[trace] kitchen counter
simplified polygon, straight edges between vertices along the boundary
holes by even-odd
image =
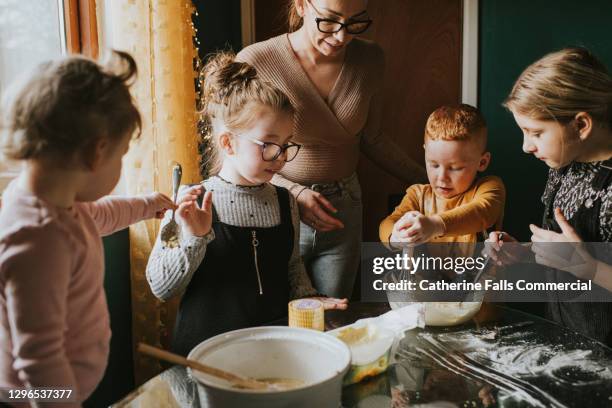
[[[398,347],[396,362],[384,374],[344,388],[342,399],[343,407],[484,407],[612,407],[612,350],[600,343],[541,318],[501,306],[486,305],[471,323],[453,327],[430,327],[408,331]],[[183,368],[172,367],[146,383],[118,403],[113,407],[199,407],[194,386]],[[347,311],[326,312],[326,328],[330,329],[349,324],[361,318],[380,315],[388,310],[387,304],[352,303]]]

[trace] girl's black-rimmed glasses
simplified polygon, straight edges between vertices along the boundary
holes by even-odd
[[[292,142],[287,143],[281,146],[281,145],[271,142],[263,142],[259,140],[246,137],[244,138],[262,147],[262,159],[265,161],[274,161],[278,159],[283,153],[286,153],[284,161],[287,162],[292,161],[297,155],[302,145]]]

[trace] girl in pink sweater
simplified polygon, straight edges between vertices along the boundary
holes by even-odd
[[[3,388],[37,388],[52,387],[72,390],[72,405],[79,404],[91,394],[105,372],[111,336],[108,311],[103,286],[104,259],[101,238],[138,221],[154,217],[173,205],[170,199],[159,193],[141,197],[103,197],[112,191],[119,179],[124,155],[135,131],[140,129],[141,119],[129,93],[129,83],[136,74],[136,63],[127,53],[115,52],[107,65],[100,65],[86,58],[72,57],[40,65],[27,82],[18,87],[3,112],[0,148],[5,157],[23,162],[21,173],[4,191],[0,213],[0,395]]]

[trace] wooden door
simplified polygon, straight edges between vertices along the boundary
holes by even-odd
[[[386,136],[394,140],[408,155],[423,165],[423,136],[425,123],[429,114],[440,105],[459,103],[461,98],[461,44],[462,0],[370,0],[368,7],[371,16],[375,22],[366,37],[375,41],[386,51],[386,68],[384,86],[384,131]],[[358,169],[363,191],[364,213],[364,241],[378,241],[378,227],[381,220],[389,214],[390,202],[399,199],[408,186],[386,173],[362,155]]]
[[[288,0],[255,0],[254,16],[255,26],[255,42],[263,41],[270,38],[287,32],[288,30],[287,20]]]
[[[369,0],[368,8],[374,23],[366,36],[382,46],[386,54],[386,67],[384,89],[384,132],[414,159],[423,164],[423,130],[428,115],[440,105],[458,103],[461,98],[461,84],[462,0]],[[408,186],[387,174],[362,155],[358,171],[363,190],[364,212],[364,241],[378,241],[378,224],[389,212],[390,201],[399,198]],[[285,19],[287,0],[256,0],[255,11],[255,24],[256,40],[261,41],[286,31]]]

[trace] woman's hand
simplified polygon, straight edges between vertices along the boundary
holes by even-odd
[[[175,209],[176,207],[172,200],[164,194],[157,192],[151,194],[148,198],[152,203],[155,208],[155,217],[159,219],[163,218],[166,210],[171,209]]]
[[[204,236],[210,231],[212,224],[212,192],[207,191],[204,196],[201,209],[197,204],[197,199],[203,190],[203,186],[199,185],[182,189],[179,193],[177,200],[178,209],[176,211],[176,216],[184,232],[189,235],[200,237]]]
[[[309,299],[319,300],[323,305],[324,310],[331,310],[335,309],[342,310],[346,310],[348,306],[348,300],[345,298],[341,299],[337,298],[326,297],[312,297]]]
[[[567,220],[560,209],[556,208],[554,213],[555,219],[563,232],[559,233],[543,229],[531,224],[530,228],[533,234],[531,238],[533,244],[531,249],[535,256],[536,262],[542,265],[569,272],[579,278],[592,279],[595,275],[598,263],[588,252],[585,248],[581,238]]]
[[[321,194],[310,189],[306,188],[300,192],[296,198],[299,206],[300,217],[303,222],[320,232],[326,232],[344,228],[343,222],[327,213],[336,213],[337,209]]]

